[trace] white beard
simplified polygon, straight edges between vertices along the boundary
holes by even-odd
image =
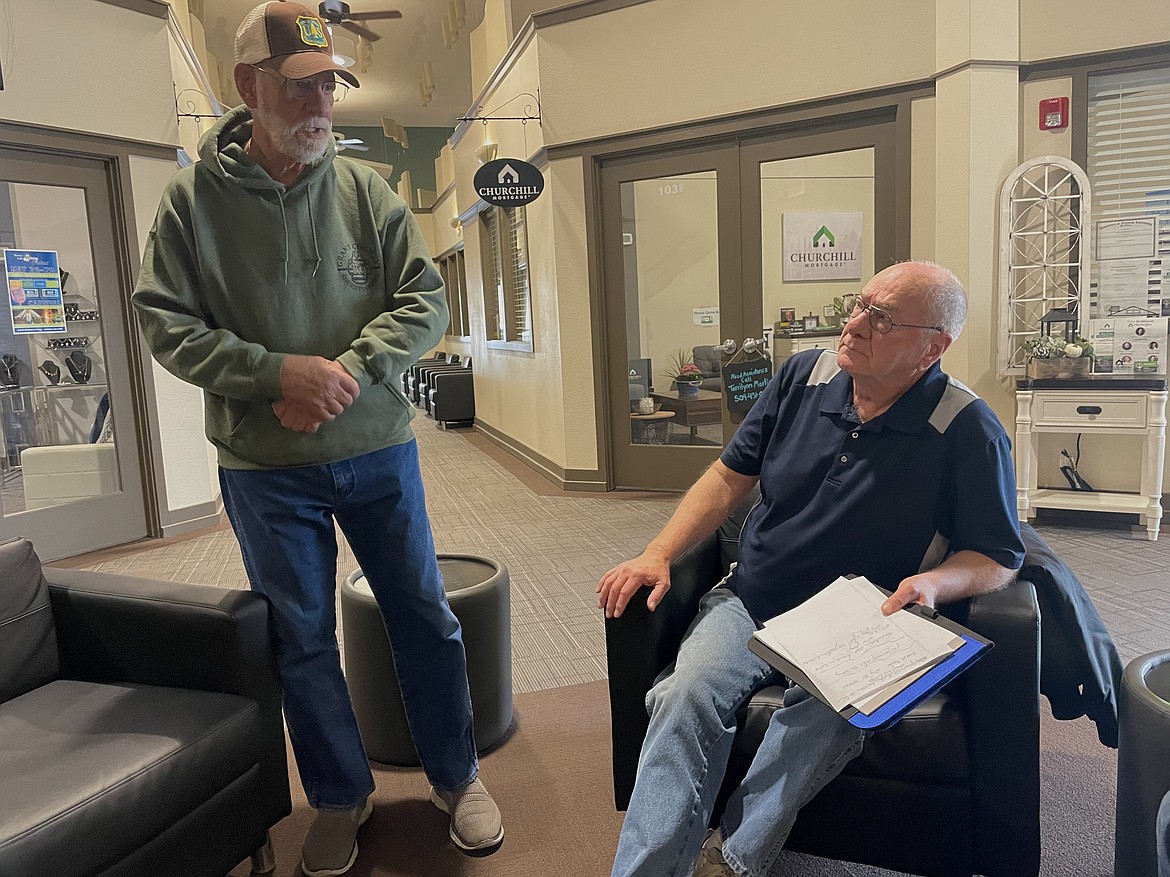
[[[332,136],[331,121],[324,117],[312,117],[291,125],[284,124],[271,112],[265,107],[258,105],[252,112],[254,118],[268,134],[278,152],[288,158],[302,165],[311,166],[321,161],[327,152]],[[329,136],[318,140],[311,139],[306,132],[313,128],[324,128]]]

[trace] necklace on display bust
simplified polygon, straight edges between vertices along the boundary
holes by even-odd
[[[92,372],[92,362],[87,355],[80,351],[74,351],[66,357],[65,363],[74,381],[79,384],[84,384],[88,382]]]
[[[10,388],[19,386],[19,377],[20,361],[14,354],[8,353],[0,357],[0,385]]]
[[[57,385],[60,379],[61,371],[59,367],[56,363],[49,360],[44,360],[38,368],[40,372],[44,375],[51,385]]]

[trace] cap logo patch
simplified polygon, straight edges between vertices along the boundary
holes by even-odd
[[[307,45],[324,48],[328,48],[328,39],[319,19],[312,16],[297,16],[297,23],[301,40]]]

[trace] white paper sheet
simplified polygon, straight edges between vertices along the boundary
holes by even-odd
[[[953,633],[910,612],[900,612],[888,617],[881,614],[880,607],[887,597],[864,578],[839,579],[799,606],[766,622],[757,637],[804,671],[836,711],[866,699],[900,679],[938,662],[952,653]]]

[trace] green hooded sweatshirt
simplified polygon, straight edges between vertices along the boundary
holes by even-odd
[[[243,151],[253,126],[246,106],[229,111],[200,141],[199,162],[178,172],[167,187],[146,247],[140,278],[132,300],[151,352],[170,373],[205,390],[205,429],[225,469],[268,469],[335,462],[411,440],[413,409],[400,392],[400,374],[442,338],[449,320],[444,288],[416,223],[406,205],[372,169],[338,157],[332,144],[326,157],[289,186],[276,182]],[[282,427],[270,404],[280,397],[280,369],[287,354],[315,355],[339,361],[359,383],[361,393],[350,407],[310,435]]]

